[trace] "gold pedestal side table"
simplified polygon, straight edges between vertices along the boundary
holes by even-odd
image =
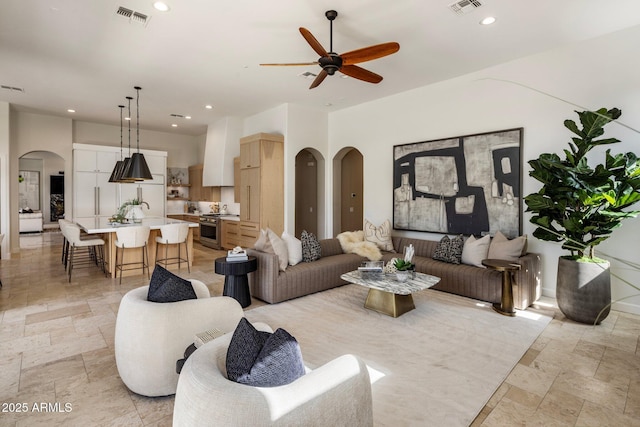
[[[505,260],[495,259],[486,259],[481,262],[486,267],[502,272],[502,290],[501,303],[493,303],[493,309],[500,314],[507,316],[515,316],[513,297],[513,286],[516,280],[512,278],[514,272],[521,268],[520,264]]]

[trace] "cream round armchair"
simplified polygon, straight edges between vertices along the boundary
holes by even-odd
[[[147,301],[148,286],[137,288],[130,291],[122,298],[118,311],[115,330],[115,353],[117,368],[122,380],[129,389],[136,393],[146,396],[167,396],[175,393],[178,380],[176,369],[176,361],[182,358],[187,347],[193,343],[195,334],[216,328],[224,332],[234,331],[243,314],[242,306],[234,299],[229,297],[211,297],[207,285],[197,280],[190,280],[198,299],[194,299],[170,303],[159,303]]]
[[[287,385],[276,387],[253,387],[228,380],[226,374],[226,354],[233,333],[229,333],[202,346],[188,358],[181,372],[175,398],[173,420],[173,427],[224,426],[369,426],[373,425],[371,384],[367,368],[364,362],[352,355],[343,355],[314,370],[307,370],[307,374]],[[272,331],[267,325],[255,323],[256,330]]]

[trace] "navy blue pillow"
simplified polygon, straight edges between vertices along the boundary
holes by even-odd
[[[305,374],[305,370],[299,345],[295,338],[283,329],[279,328],[272,334],[257,330],[243,317],[234,332],[228,349],[226,363],[228,379],[247,385],[259,387],[274,387],[289,384]]]
[[[190,281],[184,279],[168,271],[160,265],[156,265],[150,281],[147,300],[152,302],[167,303],[191,299],[198,299]]]

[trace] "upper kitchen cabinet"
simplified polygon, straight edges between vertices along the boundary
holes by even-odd
[[[120,160],[119,156],[119,152],[107,152],[97,151],[94,149],[75,149],[73,153],[74,163],[74,171],[83,172],[99,172],[108,173],[110,175],[113,170],[116,161]]]
[[[278,234],[282,233],[284,225],[284,136],[261,133],[240,139],[240,187],[239,191],[240,207],[240,227],[252,225],[258,229],[269,228]]]
[[[156,216],[164,216],[166,209],[166,152],[150,150],[141,150],[152,173],[153,179],[134,183],[121,184],[108,182],[116,162],[120,159],[120,147],[80,144],[73,144],[73,218],[100,217],[108,217],[116,213],[122,203],[132,198],[141,198],[149,203],[153,207],[149,214]]]
[[[192,201],[208,201],[212,202],[216,201],[220,201],[220,187],[203,186],[203,172],[204,164],[189,166],[189,182],[191,186],[189,192],[191,202]]]

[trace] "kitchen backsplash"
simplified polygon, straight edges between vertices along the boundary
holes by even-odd
[[[194,204],[196,206],[200,213],[211,213],[211,202],[207,201],[192,202],[180,201],[175,201],[167,200],[167,214],[180,214],[185,212],[185,204],[190,203]],[[219,203],[221,209],[225,204],[227,207],[227,213],[231,215],[240,215],[240,204],[234,202],[234,191],[233,187],[221,187],[221,199]]]

